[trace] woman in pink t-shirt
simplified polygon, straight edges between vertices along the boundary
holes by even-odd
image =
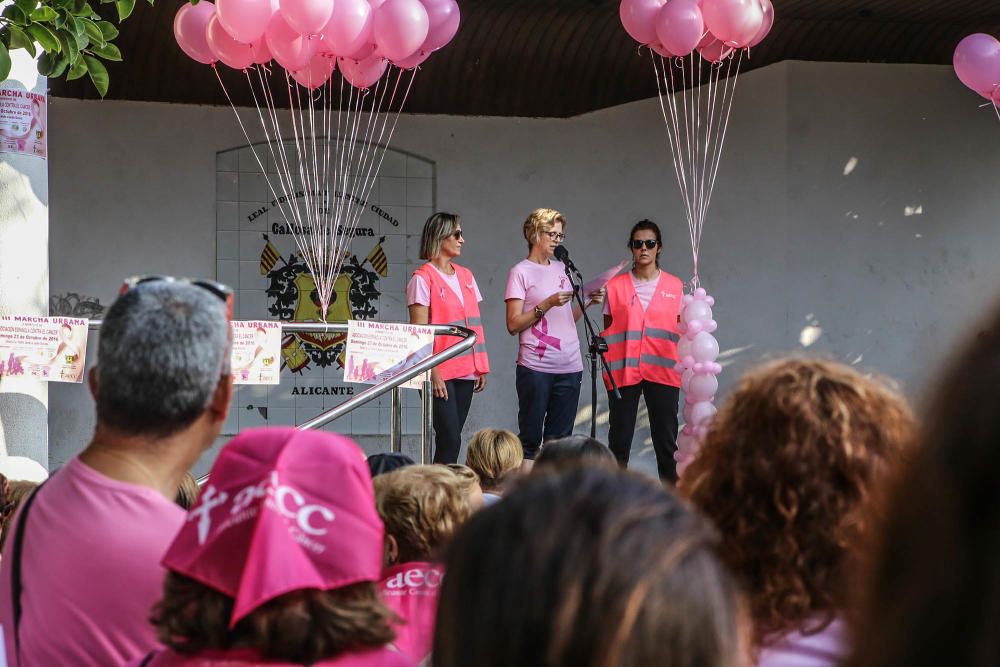
[[[553,259],[554,251],[565,238],[565,219],[557,210],[541,208],[531,212],[523,226],[523,234],[529,246],[529,256],[510,270],[505,296],[507,329],[510,334],[520,336],[516,373],[516,386],[519,403],[518,419],[519,433],[527,466],[535,458],[543,441],[570,435],[575,421],[583,369],[576,323],[582,314],[578,305],[572,305],[573,289],[562,262]],[[587,307],[604,302],[604,290],[588,295]]]
[[[428,218],[423,229],[421,239],[421,258],[429,260],[414,272],[407,286],[406,293],[410,324],[451,324],[471,328],[477,335],[477,341],[472,349],[433,368],[431,374],[433,393],[433,422],[435,434],[434,463],[456,463],[460,452],[462,430],[470,409],[473,395],[485,389],[489,367],[478,303],[483,299],[472,272],[453,261],[461,255],[464,239],[459,216],[439,211]],[[436,336],[434,351],[439,352],[460,341],[457,337]]]

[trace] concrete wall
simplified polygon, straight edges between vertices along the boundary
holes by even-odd
[[[1000,202],[994,183],[1000,162],[1000,127],[992,110],[982,109],[946,67],[790,63],[779,64],[741,76],[716,191],[702,244],[701,281],[717,298],[718,335],[727,365],[722,392],[747,364],[771,354],[805,347],[894,376],[916,397],[951,344],[994,299],[1000,280],[1000,230],[995,214]],[[565,120],[407,116],[401,120],[393,145],[437,163],[437,205],[461,213],[467,238],[463,261],[475,271],[486,300],[483,306],[493,372],[488,393],[474,402],[466,432],[488,425],[516,428],[513,377],[516,342],[504,330],[503,291],[508,268],[526,254],[519,226],[531,208],[558,207],[569,219],[567,244],[586,273],[602,269],[624,256],[629,224],[645,216],[660,221],[667,233],[664,267],[688,280],[692,261],[657,102],[649,100]],[[229,109],[56,99],[51,102],[51,292],[75,291],[110,301],[123,275],[157,272],[211,276],[215,270],[215,153],[245,143]],[[92,410],[84,387],[51,387],[51,460],[57,465],[77,452],[91,434]],[[653,459],[642,433],[635,443],[635,465],[649,469]],[[578,430],[584,432],[589,414],[589,384],[585,377]],[[600,388],[602,433],[606,432],[606,409]]]

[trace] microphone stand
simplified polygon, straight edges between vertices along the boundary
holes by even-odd
[[[585,324],[585,330],[588,341],[588,355],[591,367],[591,416],[590,437],[596,439],[597,391],[598,359],[611,382],[614,395],[618,399],[622,399],[618,387],[611,373],[605,355],[608,350],[608,345],[604,338],[598,334],[586,311],[586,306],[582,295],[583,277],[568,258],[563,262],[566,274],[573,288],[574,296],[579,307]]]

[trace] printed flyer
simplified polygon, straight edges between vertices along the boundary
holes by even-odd
[[[349,320],[346,347],[347,361],[344,374],[345,382],[376,384],[410,367],[433,354],[433,329],[426,326],[358,320]],[[419,388],[423,378],[419,376],[401,386],[413,388]]]
[[[0,82],[0,152],[27,154],[47,158],[47,102],[45,93],[37,93],[26,90],[24,85],[12,79]]]
[[[0,377],[27,377],[48,381],[81,383],[83,379],[89,320],[80,318],[20,316],[0,316]]]
[[[277,385],[280,381],[281,324],[273,321],[232,321],[231,371],[234,384],[263,385]]]

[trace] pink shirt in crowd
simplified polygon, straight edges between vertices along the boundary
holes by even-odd
[[[394,644],[399,650],[417,662],[424,660],[432,651],[437,605],[444,572],[440,566],[423,562],[412,562],[393,566],[385,571],[379,586],[380,595],[390,609],[402,619],[402,623],[396,626],[397,637]]]
[[[236,649],[229,651],[205,651],[193,656],[185,656],[170,650],[159,652],[144,664],[143,659],[133,660],[125,667],[286,667],[299,667],[288,663],[263,660],[255,651],[246,649]],[[313,663],[314,667],[414,667],[414,663],[403,655],[387,648],[380,648],[375,650],[356,652],[341,656],[334,659]]]
[[[579,372],[583,369],[576,323],[573,316],[573,300],[565,304],[548,310],[544,317],[519,334],[519,351],[517,363],[532,370],[554,374]],[[561,262],[552,259],[548,265],[538,264],[529,260],[522,260],[510,270],[504,300],[519,299],[524,301],[522,312],[530,312],[537,305],[556,292],[572,291],[572,287]]]
[[[152,606],[161,597],[164,572],[159,562],[185,519],[185,511],[152,489],[110,479],[74,458],[46,483],[32,505],[26,524],[22,558],[22,614],[20,627],[21,667],[52,667],[58,665],[105,667],[122,664],[159,646],[148,620]],[[9,666],[18,665],[14,651],[10,576],[16,519],[6,542],[0,575],[0,623],[3,627]]]
[[[414,305],[430,306],[430,288],[426,280],[420,274],[414,274],[407,285],[406,290],[407,306]],[[464,304],[464,296],[456,273],[449,275],[442,272],[434,265],[430,264],[431,268],[437,271],[457,296],[460,302]],[[474,277],[473,278],[472,288],[478,302],[482,302],[483,298]],[[456,379],[469,380],[476,380],[479,376],[478,372]]]
[[[796,631],[783,636],[762,648],[756,667],[835,667],[840,664],[845,655],[847,643],[845,623],[840,619],[836,619],[821,631],[813,634],[805,634]]]
[[[654,279],[647,281],[639,280],[631,271],[629,275],[643,311],[647,310],[648,306],[656,291],[660,275],[659,271]],[[603,315],[612,315],[610,300],[605,300],[603,310]]]

